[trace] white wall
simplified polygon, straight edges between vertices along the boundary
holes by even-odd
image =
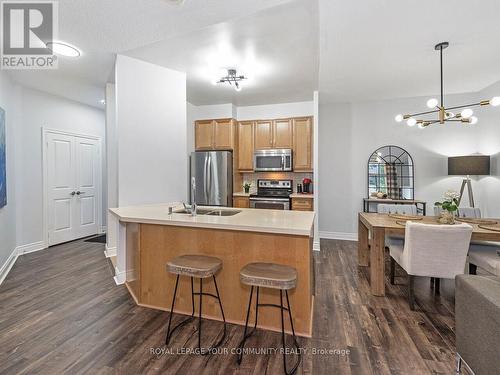
[[[39,242],[44,239],[43,226],[42,145],[42,127],[80,134],[99,136],[104,141],[105,137],[104,114],[102,110],[65,99],[30,89],[22,88],[22,124],[18,133],[21,140],[21,149],[16,158],[17,178],[19,182],[19,186],[17,190],[17,245],[26,245]],[[105,161],[103,157],[103,187],[106,187],[105,172]],[[106,222],[103,208],[102,217],[102,223]],[[105,148],[103,143],[101,153],[105,155]],[[102,206],[106,207],[105,193]]]
[[[5,71],[0,71],[0,106],[5,112],[6,150],[7,193],[7,205],[0,209],[0,280],[4,273],[2,269],[11,255],[14,251],[16,247],[16,163],[16,153],[17,149],[16,134],[16,130],[20,125],[20,87],[11,82]]]
[[[187,189],[186,124],[186,78],[185,74],[118,54],[116,64],[116,118],[118,133],[118,205],[122,206],[185,200]]]
[[[106,252],[107,256],[112,256],[116,254],[118,230],[118,221],[114,215],[108,212],[108,208],[117,207],[118,203],[118,147],[117,143],[118,139],[116,120],[116,104],[115,85],[109,82],[106,86],[106,113],[105,117],[106,125],[106,141],[107,185],[107,204],[106,209],[107,223]]]
[[[239,121],[248,120],[264,119],[285,118],[289,117],[314,116],[314,101],[309,101],[305,102],[285,103],[275,104],[237,107],[237,115],[236,119]]]
[[[426,98],[413,98],[343,104],[320,103],[319,151],[320,155],[320,210],[319,214],[321,237],[350,238],[355,239],[357,231],[357,212],[362,211],[362,198],[367,196],[367,160],[372,152],[384,145],[397,145],[405,149],[412,155],[415,166],[415,198],[428,201],[428,212],[432,213],[433,203],[441,198],[444,191],[448,189],[459,190],[462,177],[447,177],[447,156],[467,155],[479,152],[491,154],[500,152],[499,127],[500,109],[490,107],[478,109],[479,124],[472,126],[454,124],[434,125],[424,129],[410,128],[404,124],[395,122],[394,117],[397,113],[417,111],[425,107]],[[484,212],[485,216],[500,216],[500,210],[490,203],[498,201],[498,185],[489,183],[485,188],[487,180],[493,180],[498,184],[498,177],[490,177],[473,183],[477,201]],[[446,97],[447,104],[452,105],[474,102],[485,94],[475,94],[453,95]],[[496,186],[497,194],[492,193]]]

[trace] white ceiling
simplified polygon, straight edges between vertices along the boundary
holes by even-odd
[[[62,59],[57,71],[19,71],[10,73],[21,84],[96,106],[103,96],[104,84],[111,79],[115,53],[122,53],[188,72],[188,97],[194,104],[213,104],[230,101],[236,104],[260,104],[310,99],[313,90],[319,87],[321,99],[343,102],[436,94],[439,89],[439,58],[433,47],[435,43],[446,40],[452,45],[445,52],[445,88],[448,93],[478,91],[500,79],[500,50],[498,40],[500,33],[500,0],[386,0],[369,1],[321,0],[186,0],[183,6],[173,6],[165,0],[65,0],[59,2],[60,39],[76,45],[82,49],[84,55],[78,60]],[[252,78],[240,94],[222,87],[211,87],[208,78],[217,67],[237,66]]]
[[[194,31],[190,33],[158,42],[126,53],[130,56],[187,73],[188,81],[187,85],[188,99],[194,105],[230,103],[241,105],[248,105],[312,100],[313,92],[317,87],[318,67],[318,26],[316,2],[308,0],[297,0],[291,3],[279,6],[247,16]],[[242,83],[243,91],[237,92],[227,84],[212,85],[211,81],[224,75],[227,68],[236,68],[238,72],[249,78]]]
[[[171,5],[167,0],[65,0],[59,2],[59,39],[75,45],[83,51],[82,57],[78,59],[60,58],[58,69],[53,71],[10,71],[13,78],[23,85],[99,107],[98,101],[104,97],[104,84],[110,80],[114,62],[114,54],[129,50],[168,38],[186,33],[218,23],[257,12],[292,0],[186,0],[183,6]]]
[[[450,41],[450,47],[444,51],[445,73],[445,90],[449,93],[476,92],[500,79],[500,0],[386,0],[368,1],[320,0],[320,98],[342,102],[428,95],[435,95],[439,90],[439,55],[434,49],[435,44],[442,41]]]

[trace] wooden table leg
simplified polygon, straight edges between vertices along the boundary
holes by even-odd
[[[360,219],[358,225],[358,266],[369,266],[369,233],[368,229]]]
[[[385,252],[385,228],[374,228],[372,234],[372,244],[370,250],[370,283],[372,294],[378,296],[385,296],[385,264],[384,260]]]

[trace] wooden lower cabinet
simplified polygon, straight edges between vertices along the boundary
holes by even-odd
[[[233,199],[233,207],[238,208],[250,208],[250,206],[249,197],[238,196],[234,196]]]
[[[307,211],[313,211],[314,209],[314,200],[310,198],[292,198],[292,210]]]

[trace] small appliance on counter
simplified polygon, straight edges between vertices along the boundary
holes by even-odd
[[[293,188],[293,180],[281,180],[259,179],[257,183],[257,193],[251,194],[249,199],[250,201],[250,208],[284,210],[291,210],[290,198]]]
[[[312,180],[308,178],[304,178],[302,184],[303,187],[302,192],[306,194],[312,193]]]

